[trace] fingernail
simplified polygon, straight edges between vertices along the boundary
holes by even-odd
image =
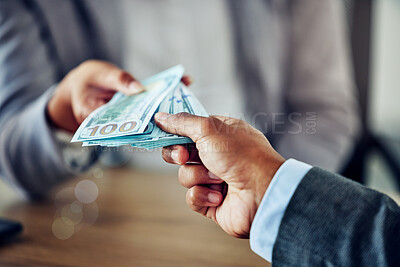
[[[164,121],[168,118],[169,114],[164,112],[159,112],[155,114],[155,119],[158,121]]]
[[[181,79],[185,82],[185,84],[189,85],[193,84],[194,81],[192,77],[190,76],[185,76]]]
[[[208,174],[209,178],[211,179],[220,180],[220,178],[213,173],[209,171]]]
[[[144,91],[145,89],[140,83],[136,81],[132,81],[129,85],[128,88],[130,92],[135,93],[139,93]]]
[[[219,203],[219,195],[215,193],[209,193],[208,196],[208,201],[211,203]]]
[[[174,161],[178,163],[179,159],[179,154],[178,150],[172,150],[171,153],[171,157]]]

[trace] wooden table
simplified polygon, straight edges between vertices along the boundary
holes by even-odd
[[[55,265],[72,266],[268,266],[267,262],[250,251],[248,240],[241,240],[230,237],[212,222],[193,212],[186,206],[185,199],[186,190],[179,185],[175,174],[162,174],[134,171],[128,168],[103,171],[98,168],[79,179],[76,179],[56,189],[50,200],[44,203],[30,203],[22,201],[16,194],[10,193],[10,189],[0,185],[0,216],[21,221],[24,226],[24,232],[21,237],[9,244],[0,247],[0,266],[28,265],[33,266],[51,266]],[[98,196],[94,203],[82,204],[76,200],[75,187],[83,179],[88,186],[92,180],[98,187]],[[87,202],[91,201],[89,193],[89,199],[80,199]]]

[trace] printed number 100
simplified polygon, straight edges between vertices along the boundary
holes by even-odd
[[[129,121],[131,122],[127,122],[123,123],[119,128],[117,124],[108,124],[103,126],[100,130],[100,134],[103,135],[107,135],[113,133],[118,127],[118,131],[121,133],[127,132],[133,130],[135,127],[137,123],[133,121]],[[95,136],[100,127],[101,126],[97,126],[90,128],[87,130],[91,131],[89,136]]]

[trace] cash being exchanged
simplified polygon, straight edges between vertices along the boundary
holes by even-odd
[[[204,108],[195,96],[187,88],[181,81],[184,71],[183,66],[177,65],[145,80],[141,82],[147,90],[137,95],[127,96],[121,93],[116,93],[112,99],[106,104],[93,111],[84,121],[80,126],[72,138],[71,142],[83,142],[83,146],[100,146],[113,147],[125,145],[150,149],[178,144],[192,143],[193,141],[189,138],[168,133],[160,129],[154,122],[154,114],[158,112],[163,112],[174,114],[182,112],[186,112],[200,116],[209,116]]]

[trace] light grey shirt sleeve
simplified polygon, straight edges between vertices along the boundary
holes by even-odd
[[[55,185],[74,175],[82,168],[67,163],[62,153],[60,143],[54,135],[54,130],[47,121],[46,109],[47,103],[51,96],[57,80],[55,59],[51,57],[48,48],[48,39],[41,30],[40,24],[29,10],[19,1],[6,1],[0,1],[0,126],[0,175],[26,196],[32,198],[42,197]]]

